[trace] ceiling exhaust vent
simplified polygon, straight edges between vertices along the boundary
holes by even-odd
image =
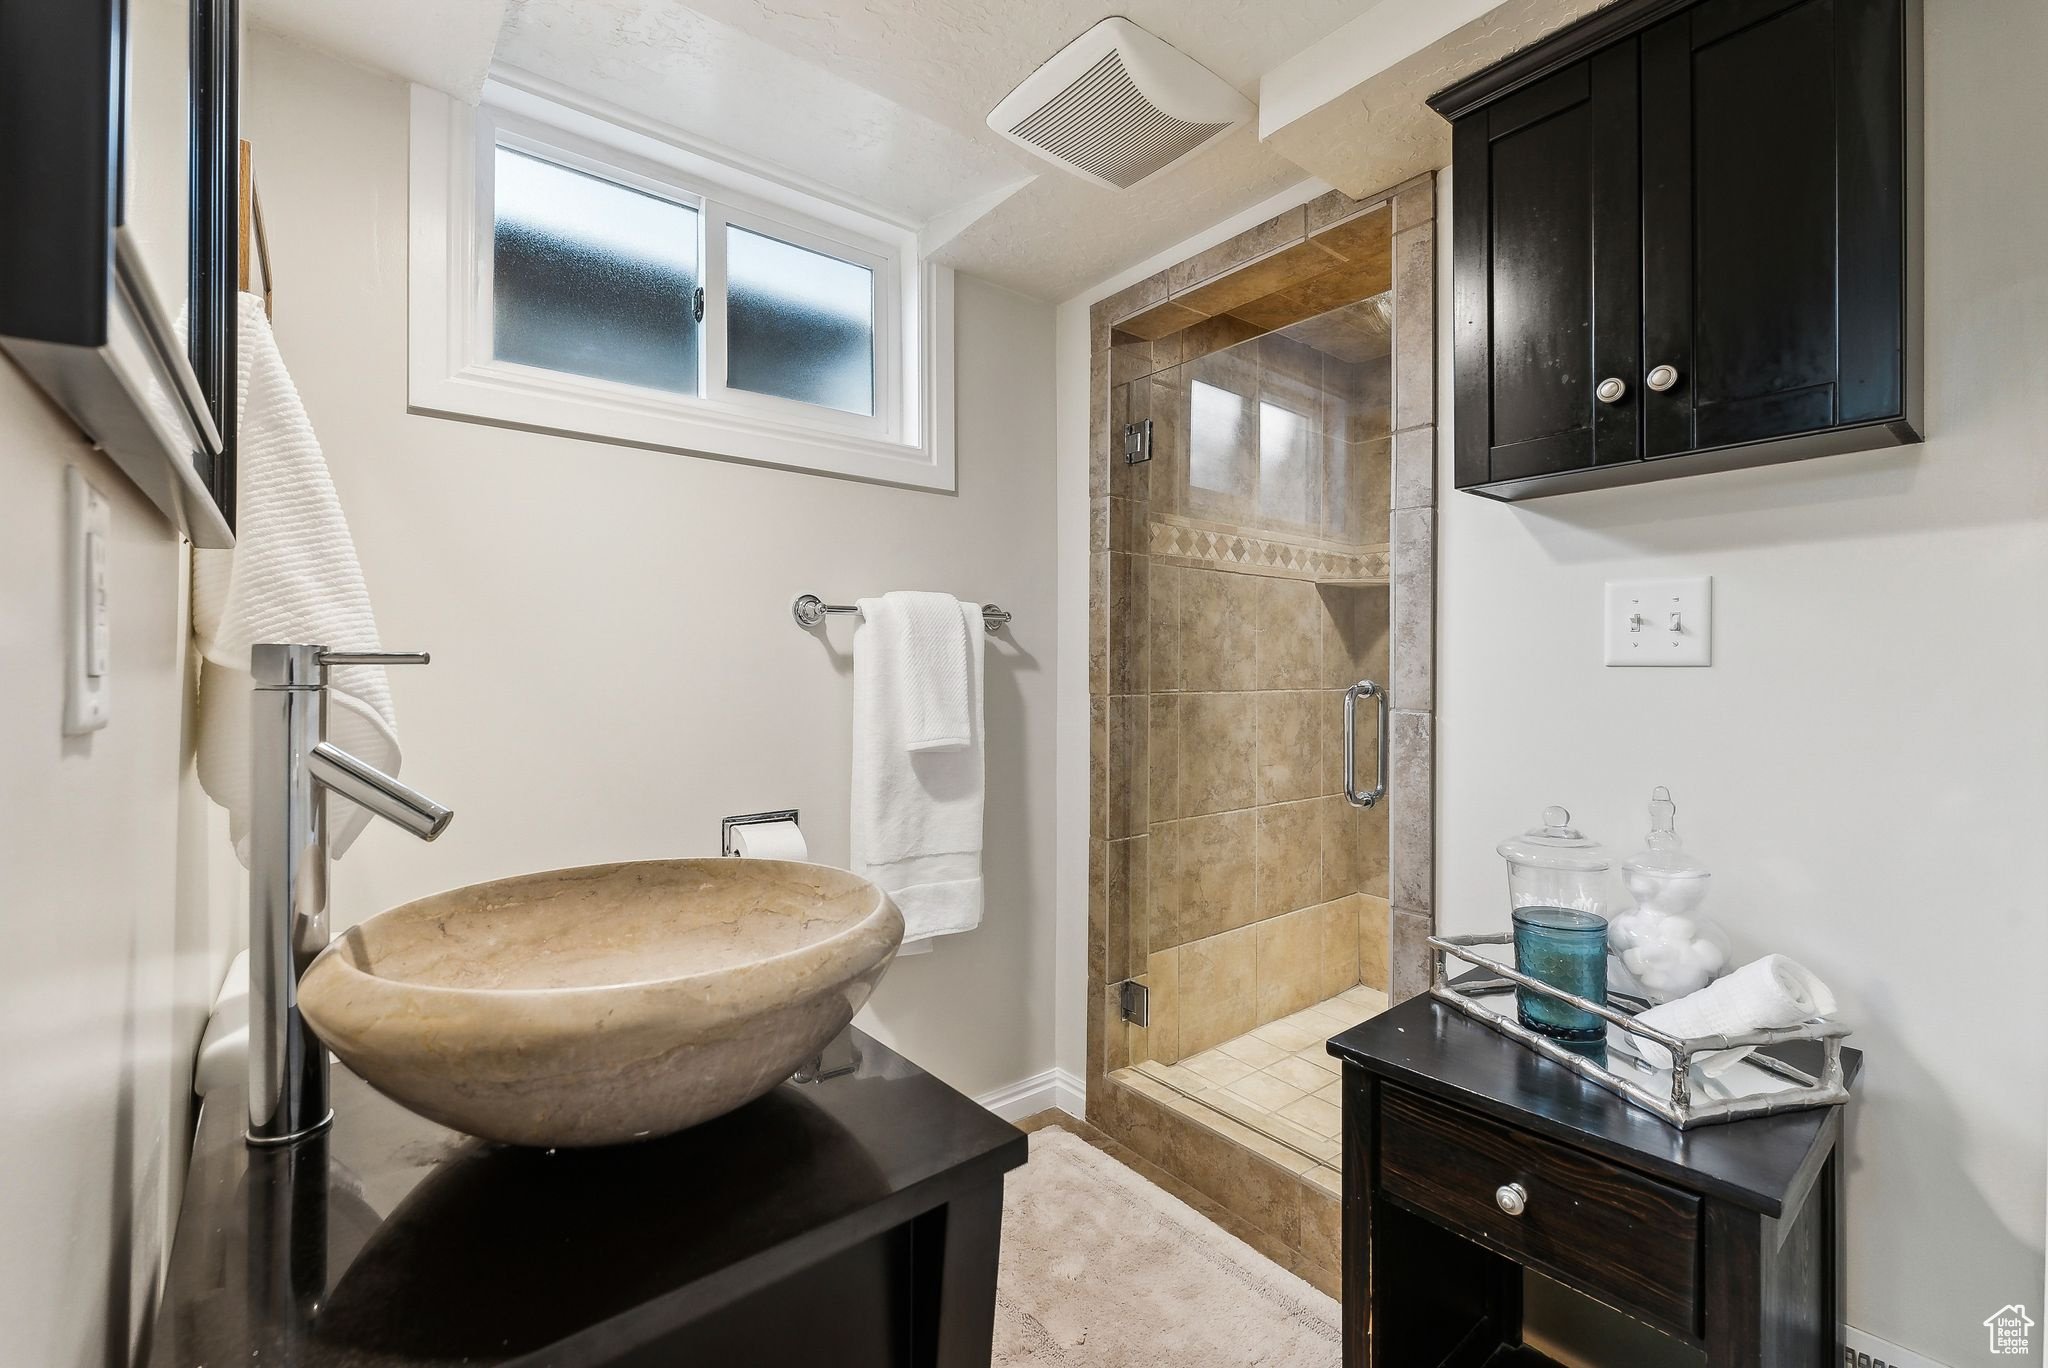
[[[1099,23],[1042,65],[988,115],[989,127],[1037,155],[1098,184],[1119,189],[1130,188],[1246,121],[1255,110],[1254,104],[1192,58],[1124,18],[1112,17]]]

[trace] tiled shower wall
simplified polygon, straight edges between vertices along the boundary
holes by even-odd
[[[1389,994],[1397,1001],[1427,987],[1433,880],[1434,190],[1427,176],[1373,201],[1327,194],[1098,303],[1092,314],[1091,553],[1091,867],[1087,1086],[1089,1119],[1298,1251],[1297,1269],[1328,1288],[1337,1265],[1335,1198],[1197,1117],[1107,1076],[1138,1056],[1182,1057],[1339,982],[1376,982],[1383,953]],[[1392,287],[1392,355],[1376,364],[1392,400],[1317,421],[1317,475],[1260,499],[1257,482],[1190,480],[1178,393],[1207,364],[1239,365],[1251,348],[1208,362],[1233,344],[1314,313],[1294,306],[1322,292],[1330,309],[1366,292],[1341,293],[1346,269],[1369,265],[1374,231]],[[1342,686],[1392,674],[1391,801],[1359,814],[1336,794]],[[1156,994],[1152,1028],[1133,1032],[1119,1019],[1118,983],[1141,976]],[[1132,467],[1121,460],[1123,422],[1135,416],[1155,419],[1155,459]],[[1392,460],[1350,462],[1330,441],[1391,444]],[[1374,468],[1392,471],[1384,491],[1346,486],[1345,476]],[[1319,392],[1369,398],[1364,371],[1349,386],[1324,383]],[[1372,720],[1362,708],[1363,765],[1370,762]],[[1379,431],[1361,430],[1359,413],[1377,407]]]
[[[1341,797],[1342,690],[1361,678],[1387,679],[1388,602],[1384,579],[1390,467],[1391,367],[1386,337],[1348,340],[1380,355],[1343,360],[1280,333],[1128,379],[1112,397],[1112,429],[1126,417],[1153,420],[1153,455],[1135,503],[1151,532],[1132,553],[1112,552],[1112,690],[1149,699],[1143,735],[1124,735],[1132,751],[1110,756],[1113,822],[1118,798],[1125,806],[1107,851],[1115,893],[1109,975],[1135,978],[1150,990],[1150,1025],[1127,1028],[1126,1052],[1110,1047],[1111,1067],[1142,1058],[1174,1061],[1363,983],[1388,988],[1387,832],[1384,809],[1358,810]],[[1207,548],[1284,547],[1311,555],[1263,558],[1199,553]]]
[[[1154,633],[1179,637],[1187,672],[1181,687],[1157,680],[1149,697],[1149,832],[1130,841],[1133,859],[1148,865],[1150,899],[1133,898],[1129,911],[1130,971],[1151,989],[1150,1028],[1129,1030],[1130,1057],[1176,1061],[1363,982],[1384,989],[1388,983],[1387,830],[1384,809],[1356,809],[1340,795],[1342,688],[1361,678],[1385,678],[1386,598],[1383,588],[1323,588],[1308,582],[1205,569],[1153,566],[1150,574],[1168,585],[1153,603],[1171,616]]]

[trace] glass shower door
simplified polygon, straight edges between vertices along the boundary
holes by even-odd
[[[1391,301],[1381,294],[1128,380],[1117,399],[1123,420],[1151,424],[1151,453],[1138,498],[1123,509],[1140,552],[1123,586],[1134,636],[1111,643],[1125,652],[1125,679],[1144,693],[1146,889],[1131,898],[1129,961],[1152,1003],[1148,1026],[1130,1031],[1133,1086],[1162,1089],[1206,1107],[1215,1125],[1334,1180],[1339,1147],[1338,1070],[1323,1042],[1387,1005],[1389,928],[1382,708],[1390,661],[1388,559],[1392,408]]]

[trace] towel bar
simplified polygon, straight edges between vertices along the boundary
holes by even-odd
[[[861,611],[857,605],[826,604],[817,595],[807,593],[799,596],[792,602],[792,617],[801,628],[810,629],[822,623],[827,615],[846,614],[857,614]],[[985,631],[993,635],[1012,621],[1012,614],[992,603],[982,605],[981,614]]]

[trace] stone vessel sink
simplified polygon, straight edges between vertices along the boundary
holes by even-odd
[[[637,862],[554,871],[468,886],[391,909],[345,932],[308,967],[298,990],[305,1019],[341,1060],[380,1092],[430,1120],[485,1139],[530,1146],[597,1146],[651,1138],[687,1128],[759,1098],[813,1058],[867,1000],[901,943],[904,921],[886,893],[851,873],[807,863],[729,858]]]

